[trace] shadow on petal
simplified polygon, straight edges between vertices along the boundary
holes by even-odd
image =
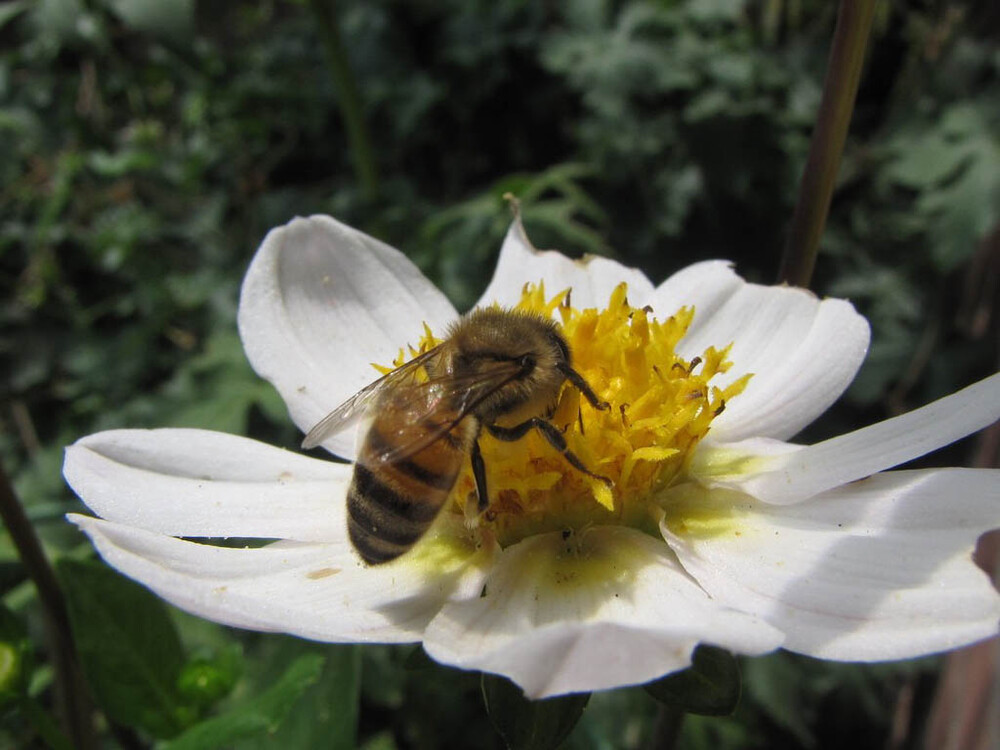
[[[889,472],[847,485],[792,506],[769,505],[732,491],[696,490],[682,504],[669,506],[662,531],[686,568],[715,599],[762,617],[787,633],[786,648],[822,658],[871,661],[904,658],[944,650],[996,634],[1000,600],[988,579],[970,560],[977,536],[997,523],[997,473],[977,470],[947,469],[921,472]]]

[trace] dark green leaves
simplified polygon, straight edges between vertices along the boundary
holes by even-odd
[[[730,715],[738,704],[741,692],[741,681],[739,665],[733,655],[722,649],[710,646],[699,646],[694,653],[692,666],[685,670],[668,676],[644,686],[647,692],[662,703],[679,708],[686,712],[714,716]]]
[[[0,708],[9,701],[17,698],[25,693],[31,670],[32,646],[24,625],[17,616],[5,606],[0,603]]]
[[[0,29],[24,11],[28,9],[31,3],[27,0],[13,0],[0,7]]]
[[[216,657],[198,656],[189,660],[181,670],[176,682],[178,692],[181,697],[199,709],[207,708],[230,693],[239,677],[242,666],[242,653],[238,644],[230,643]]]
[[[932,257],[939,270],[950,271],[969,258],[1000,218],[1000,152],[995,135],[995,126],[975,107],[962,104],[950,108],[932,122],[916,125],[891,140],[888,149],[891,155],[884,173],[885,179],[914,193],[916,197],[911,203],[914,220],[926,225],[931,243]]]
[[[226,713],[198,724],[164,746],[164,750],[206,750],[227,746],[237,740],[264,732],[274,733],[302,694],[319,679],[325,659],[319,654],[305,654],[294,661],[276,683],[262,694],[245,702]]]
[[[590,225],[606,225],[607,217],[581,184],[593,170],[584,164],[565,163],[556,165],[538,173],[510,174],[493,184],[484,192],[431,216],[424,224],[420,240],[429,258],[415,258],[436,278],[443,291],[463,309],[474,304],[484,268],[490,268],[510,224],[511,213],[504,196],[513,195],[520,201],[523,220],[533,240],[540,247],[557,246],[571,252],[581,251],[605,256],[609,250],[601,234]]]
[[[154,36],[166,37],[182,41],[189,37],[194,19],[194,0],[173,0],[167,4],[157,0],[110,0],[108,4],[114,13],[127,25],[136,31]]]
[[[191,718],[177,690],[177,679],[185,662],[180,641],[163,602],[145,589],[102,566],[63,559],[57,567],[65,593],[78,654],[88,681],[99,704],[113,721],[142,729],[155,736],[165,737],[175,735]]]
[[[581,718],[591,694],[577,694],[536,701],[527,699],[520,688],[505,678],[485,673],[482,678],[482,689],[490,721],[510,750],[545,750],[558,747],[570,734]],[[678,712],[717,716],[729,715],[736,709],[741,693],[741,680],[739,666],[734,656],[725,650],[709,646],[699,646],[694,653],[691,668],[643,686],[649,695]],[[591,725],[586,734],[590,734],[597,728]],[[637,705],[631,711],[640,712]],[[608,728],[600,731],[609,735]],[[626,720],[621,716],[618,725]]]
[[[253,748],[256,735],[266,735],[266,744],[280,739],[287,747],[323,747],[350,750],[355,744],[359,682],[358,649],[347,646],[320,646],[295,639],[273,636],[263,639],[255,654],[260,668],[245,676],[242,649],[234,643],[187,658],[167,606],[150,592],[101,565],[62,560],[59,567],[81,663],[97,703],[113,722],[141,730],[157,738],[175,738],[166,746],[174,750],[227,747],[240,740],[240,748]],[[219,714],[203,719],[206,713],[223,706]]]
[[[482,691],[490,721],[510,750],[549,750],[556,747],[567,737],[581,717],[590,697],[589,693],[570,695],[536,701],[527,699],[520,688],[508,680],[499,676],[484,674],[482,680]]]
[[[356,746],[356,731],[360,685],[360,650],[355,646],[315,644],[290,637],[268,636],[254,653],[258,672],[247,675],[251,690],[273,691],[272,685],[284,684],[290,698],[300,696],[280,720],[280,727],[261,732],[239,743],[240,750],[268,750],[275,747],[298,748],[322,747],[326,750],[353,750]],[[286,665],[320,657],[322,668],[314,675],[310,672],[301,672],[300,677],[309,684],[301,686],[286,671]],[[254,698],[247,703],[258,703]]]

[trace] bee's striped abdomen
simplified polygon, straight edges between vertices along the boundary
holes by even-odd
[[[413,437],[396,434],[390,439],[380,428],[380,420],[376,419],[365,439],[348,493],[348,530],[351,541],[364,560],[371,564],[389,562],[409,550],[431,525],[440,511],[457,479],[465,454],[463,441],[448,433],[415,453],[399,459],[373,460],[372,456],[386,455],[386,449],[398,441],[405,445]]]

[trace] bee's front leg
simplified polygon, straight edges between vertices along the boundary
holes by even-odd
[[[562,373],[581,393],[592,406],[598,410],[606,410],[610,409],[610,404],[606,401],[602,401],[596,394],[584,378],[568,365],[558,367]]]
[[[557,427],[543,419],[536,417],[529,419],[522,423],[509,427],[503,427],[496,425],[486,425],[487,431],[494,437],[503,441],[512,442],[520,439],[532,429],[536,429],[549,443],[552,447],[559,451],[570,464],[583,473],[601,481],[608,487],[612,487],[614,483],[610,478],[595,473],[588,469],[578,457],[569,449],[565,438]]]

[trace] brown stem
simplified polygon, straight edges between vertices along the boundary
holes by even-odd
[[[859,83],[867,40],[871,29],[875,0],[841,0],[817,122],[800,187],[799,195],[777,281],[803,287],[809,287],[834,188]]]
[[[41,544],[15,493],[12,484],[0,465],[0,514],[22,562],[37,590],[43,613],[43,619],[55,674],[54,692],[58,714],[66,734],[78,750],[90,750],[96,747],[93,726],[93,707],[76,656],[65,600],[53,570],[44,554]]]

